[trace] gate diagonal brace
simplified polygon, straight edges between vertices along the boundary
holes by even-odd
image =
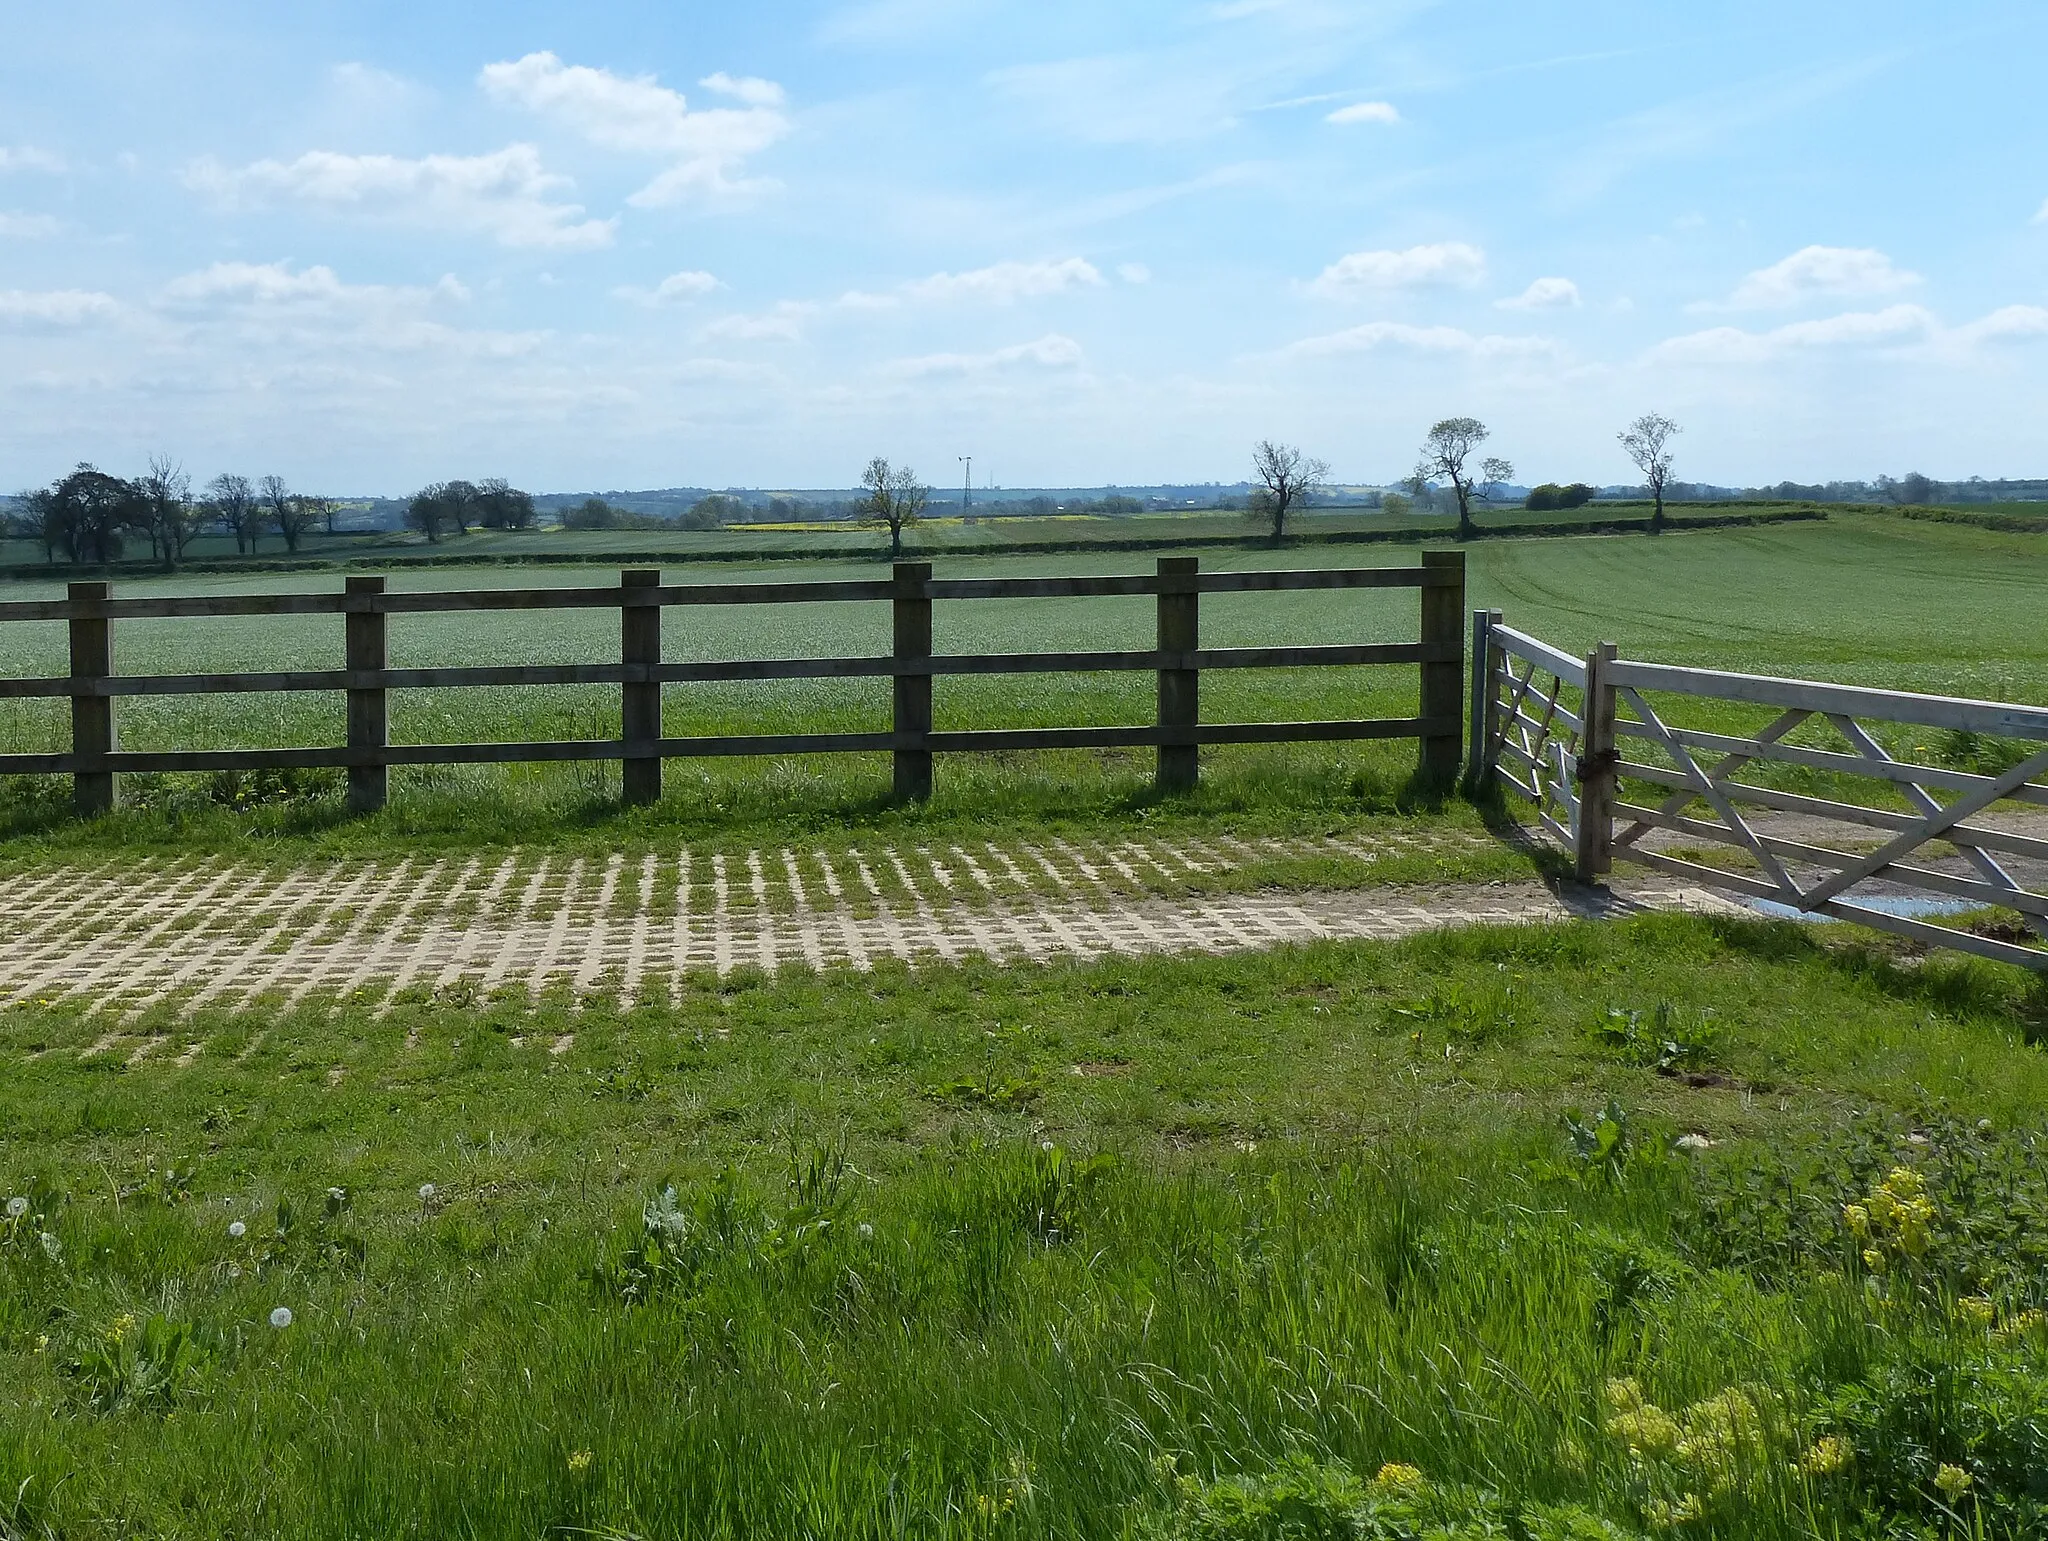
[[[1795,708],[1785,712],[1757,735],[1758,742],[1766,744],[1776,742],[1813,714],[1809,709]],[[1706,772],[1710,780],[1725,780],[1751,763],[1755,757],[1739,752],[1727,755]],[[1696,794],[1689,791],[1677,791],[1666,797],[1656,810],[1661,815],[1673,815],[1680,813]],[[1629,845],[1656,826],[1639,821],[1615,839],[1616,846]]]
[[[1619,692],[1670,756],[1681,773],[1691,779],[1700,793],[1712,804],[1732,833],[1736,835],[1792,903],[1805,908],[1800,890],[1779,861],[1761,842],[1743,819],[1735,806],[1700,768],[1684,746],[1677,741],[1635,688],[1623,684]]]

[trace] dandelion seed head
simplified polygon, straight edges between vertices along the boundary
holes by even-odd
[[[6,1214],[9,1219],[18,1219],[24,1216],[29,1208],[29,1200],[23,1196],[16,1196],[8,1199],[6,1206]]]
[[[864,1239],[872,1237],[874,1233],[872,1224],[865,1222],[861,1222],[858,1227],[858,1235]]]
[[[418,1189],[419,1198],[424,1202],[431,1202],[437,1193],[436,1185],[431,1182],[425,1182]]]
[[[269,1321],[273,1328],[280,1330],[290,1327],[294,1319],[292,1311],[287,1306],[277,1306],[269,1315]]]
[[[239,1239],[246,1235],[247,1228],[245,1222],[236,1219],[228,1225],[228,1235],[233,1239]]]

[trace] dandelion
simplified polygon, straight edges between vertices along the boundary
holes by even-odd
[[[228,1225],[228,1234],[231,1239],[239,1240],[246,1235],[247,1228],[245,1222],[236,1219]]]
[[[6,1206],[6,1215],[11,1220],[18,1220],[27,1214],[29,1207],[29,1200],[23,1196],[16,1196],[8,1199]]]
[[[1677,1138],[1673,1144],[1673,1148],[1680,1151],[1695,1153],[1711,1149],[1715,1142],[1706,1135],[1697,1133],[1688,1133]]]
[[[586,1449],[580,1449],[570,1453],[567,1459],[568,1470],[572,1473],[580,1475],[591,1466],[593,1459],[592,1451]]]
[[[426,1182],[419,1187],[418,1194],[422,1203],[431,1203],[435,1197],[437,1190],[435,1184],[431,1182]]]
[[[1417,1467],[1409,1463],[1389,1462],[1382,1465],[1375,1477],[1375,1482],[1383,1486],[1395,1488],[1418,1488],[1425,1483],[1424,1473]]]
[[[867,1239],[872,1238],[874,1231],[872,1224],[867,1222],[861,1222],[856,1229],[860,1239]]]
[[[1934,1479],[1934,1485],[1951,1505],[1959,1500],[1973,1486],[1973,1479],[1966,1470],[1951,1464],[1944,1463],[1939,1466]]]
[[[1851,1462],[1853,1450],[1847,1441],[1836,1435],[1827,1435],[1816,1441],[1800,1463],[1800,1470],[1811,1476],[1834,1476],[1845,1470]]]
[[[1041,1141],[1040,1149],[1044,1152],[1053,1152],[1055,1143],[1048,1139]]]
[[[291,1326],[294,1319],[292,1311],[287,1306],[277,1306],[269,1315],[269,1322],[274,1329],[283,1330]]]

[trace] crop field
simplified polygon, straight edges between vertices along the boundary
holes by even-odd
[[[1510,623],[1575,651],[1612,639],[1631,657],[2026,702],[2048,701],[2048,546],[2035,537],[1883,516],[1838,516],[1827,522],[1633,537],[1485,541],[1469,549],[1471,603],[1501,608]],[[1207,804],[1283,821],[1389,808],[1404,795],[1411,744],[1209,750]],[[1151,762],[1144,752],[1069,753],[942,760],[931,818],[1123,814],[1144,798]],[[888,768],[880,757],[670,765],[668,811],[686,821],[868,817],[884,798]],[[398,770],[398,808],[382,822],[498,831],[473,805],[493,798],[530,827],[584,821],[614,793],[613,766]],[[618,730],[615,687],[522,687],[394,694],[395,742],[609,736]],[[338,617],[122,622],[116,633],[117,668],[163,671],[337,667],[341,648]],[[886,652],[887,607],[878,603],[666,611],[664,651],[671,660]],[[617,617],[607,611],[393,618],[393,664],[597,662],[617,657]],[[668,734],[875,730],[887,726],[886,680],[669,686],[663,721]],[[338,694],[124,700],[122,738],[130,748],[269,746],[339,742]],[[944,601],[935,612],[939,650],[1147,647],[1154,624],[1149,600]],[[1149,721],[1153,682],[1142,674],[940,679],[935,714],[940,728]],[[1202,607],[1206,646],[1414,639],[1417,619],[1413,592],[1211,596]],[[1414,669],[1211,672],[1201,686],[1208,721],[1411,715],[1416,705]],[[1145,571],[1150,555],[1076,552],[939,560],[941,576]],[[1316,546],[1203,552],[1207,569],[1414,563],[1414,548]],[[487,566],[396,571],[394,588],[494,587],[591,581],[588,568]],[[332,573],[247,573],[123,581],[123,594],[331,589]],[[62,748],[68,719],[62,701],[0,703],[0,751]],[[62,625],[12,624],[6,632],[7,673],[64,672]],[[228,786],[226,801],[335,804],[332,775]],[[142,810],[203,809],[219,789],[176,777],[131,779]],[[696,568],[716,580],[846,577],[873,569],[824,561]],[[49,801],[18,785],[7,801],[9,826],[25,834],[50,828]],[[1762,717],[1733,708],[1692,708],[1690,721],[1723,730],[1755,728]],[[1984,746],[1911,742],[1908,734],[1890,746],[1916,758],[1982,756]],[[58,592],[56,584],[8,584],[19,598]]]
[[[706,979],[674,1004],[422,1000],[384,1018],[341,1007],[225,1016],[203,1055],[128,1063],[90,1047],[91,1026],[28,1004],[0,1018],[9,1082],[0,1136],[0,1525],[7,1535],[323,1536],[1465,1538],[2037,1536],[2048,1519],[2048,1159],[2044,1005],[1990,969],[1939,962],[1908,971],[1781,926],[1673,918],[1307,948],[1229,959]]]

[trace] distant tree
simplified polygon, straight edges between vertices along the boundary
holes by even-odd
[[[1404,517],[1411,512],[1412,504],[1408,496],[1400,492],[1385,492],[1381,497],[1379,506],[1382,512],[1394,518]]]
[[[1660,414],[1652,412],[1641,416],[1618,436],[1618,440],[1643,476],[1654,500],[1654,509],[1650,529],[1653,534],[1661,534],[1665,526],[1664,499],[1673,459],[1668,442],[1681,431],[1679,425]]]
[[[1252,515],[1270,523],[1271,538],[1276,545],[1284,539],[1287,516],[1294,510],[1308,506],[1327,480],[1329,468],[1326,462],[1305,456],[1299,448],[1262,439],[1253,448],[1253,468],[1260,485],[1253,490]]]
[[[454,527],[456,533],[466,536],[472,524],[478,522],[480,511],[480,490],[474,483],[458,479],[442,484],[442,496],[446,522]]]
[[[532,528],[538,520],[531,495],[510,486],[504,478],[489,478],[477,486],[477,520],[487,528],[522,530]]]
[[[562,522],[564,529],[614,529],[620,522],[619,513],[604,498],[593,496],[586,499],[579,505],[564,512]]]
[[[45,552],[46,561],[54,565],[59,549],[68,550],[68,537],[62,505],[58,501],[52,488],[25,490],[17,496],[17,504],[20,509],[19,524],[27,538],[41,545]]]
[[[167,455],[152,456],[145,473],[132,484],[136,500],[136,522],[151,541],[153,557],[169,572],[183,557],[207,512],[190,498],[190,479],[181,466]]]
[[[306,500],[291,493],[285,481],[277,475],[265,475],[258,484],[258,494],[264,506],[266,522],[284,538],[288,553],[297,553],[302,536],[318,521],[318,515]]]
[[[919,481],[913,469],[908,466],[893,469],[885,458],[875,456],[862,473],[861,484],[867,491],[859,505],[863,524],[888,528],[890,538],[890,554],[893,559],[901,556],[903,531],[921,521],[932,490]]]
[[[319,495],[303,494],[297,498],[308,516],[308,529],[314,524],[322,525],[326,534],[331,537],[337,534],[337,520],[342,506],[337,499]]]
[[[238,553],[254,554],[265,517],[265,509],[248,478],[231,473],[221,473],[208,484],[208,508],[212,516],[236,541]]]
[[[1448,481],[1456,499],[1458,512],[1457,539],[1470,540],[1477,532],[1470,515],[1470,503],[1475,494],[1485,497],[1482,489],[1512,477],[1512,465],[1489,456],[1476,474],[1468,468],[1468,461],[1490,434],[1486,426],[1474,417],[1458,417],[1437,421],[1427,433],[1412,481],[1425,484],[1431,480]]]
[[[1909,506],[1923,506],[1936,501],[1939,496],[1939,485],[1920,472],[1912,471],[1897,483],[1897,499],[1901,504]]]
[[[1597,488],[1579,481],[1560,488],[1559,508],[1570,509],[1582,507],[1591,502],[1597,493]]]
[[[1553,511],[1560,508],[1564,490],[1558,483],[1544,483],[1532,488],[1524,501],[1525,508],[1532,511]]]
[[[712,530],[740,520],[746,511],[745,505],[740,499],[724,494],[710,494],[698,500],[681,515],[678,522],[683,529],[697,531]]]
[[[51,489],[60,511],[65,543],[72,562],[107,565],[119,560],[124,550],[124,532],[138,524],[138,498],[134,485],[83,463]]]
[[[407,527],[424,534],[430,543],[438,543],[442,532],[450,522],[446,483],[431,483],[412,496],[408,502],[404,518]]]

